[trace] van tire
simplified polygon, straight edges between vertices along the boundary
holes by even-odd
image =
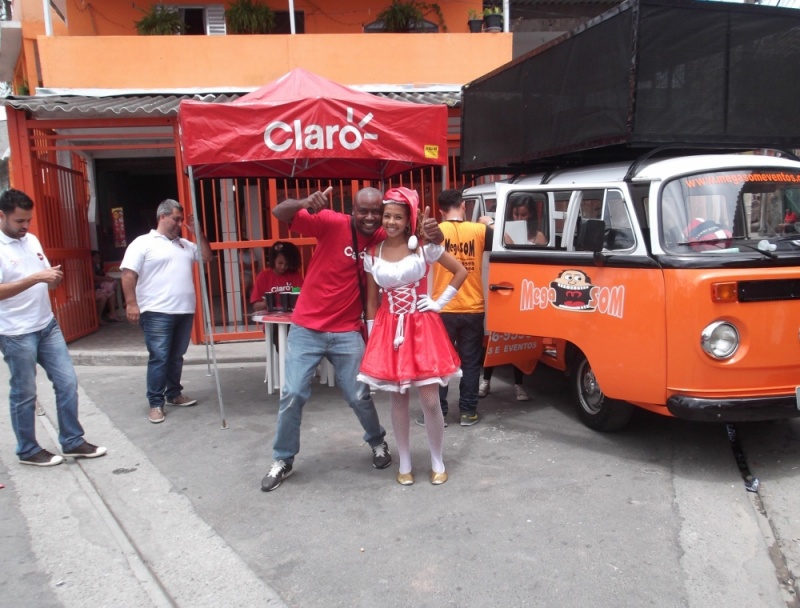
[[[583,353],[577,351],[571,361],[569,378],[571,394],[580,420],[589,428],[603,432],[611,432],[619,430],[627,425],[633,413],[633,406],[626,402],[607,398],[602,392],[597,382],[587,359]]]

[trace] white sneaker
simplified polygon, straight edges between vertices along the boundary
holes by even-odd
[[[518,401],[527,401],[531,399],[525,390],[524,390],[523,386],[519,384],[515,384],[514,387],[515,396]]]
[[[490,391],[490,380],[484,379],[480,381],[478,393],[478,398],[485,398]]]

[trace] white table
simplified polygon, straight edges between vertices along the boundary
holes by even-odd
[[[291,313],[281,312],[268,312],[261,315],[253,315],[253,321],[264,324],[266,348],[266,368],[265,383],[267,383],[268,393],[272,394],[276,388],[279,392],[285,381],[285,355],[289,324],[291,323]],[[274,354],[273,326],[278,326],[278,365],[277,384],[276,381]]]
[[[264,324],[266,351],[266,372],[264,381],[267,385],[268,393],[272,394],[276,389],[279,393],[285,381],[285,355],[287,348],[287,337],[292,315],[286,312],[279,311],[277,312],[266,312],[262,314],[257,314],[252,317],[255,322]],[[333,367],[324,357],[319,368],[321,382],[331,387],[335,385]],[[273,326],[277,326],[278,334],[277,371],[274,351]]]

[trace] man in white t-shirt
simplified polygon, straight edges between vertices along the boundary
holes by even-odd
[[[212,259],[210,246],[202,232],[196,234],[197,244],[181,237],[181,229],[184,225],[190,233],[194,233],[191,221],[184,222],[183,207],[176,201],[168,198],[157,207],[157,228],[137,238],[128,246],[120,267],[122,271],[122,286],[125,297],[127,318],[132,323],[137,323],[142,327],[149,356],[147,372],[147,396],[149,403],[149,422],[156,424],[165,420],[164,405],[193,406],[198,402],[182,394],[181,379],[184,355],[188,347],[193,324],[196,300],[193,278],[193,264],[201,258],[204,263]]]
[[[78,382],[67,347],[59,326],[52,312],[47,288],[59,286],[64,276],[60,266],[51,267],[37,238],[28,232],[33,213],[33,200],[21,190],[9,189],[0,195],[0,350],[10,370],[9,402],[12,426],[18,442],[16,452],[22,464],[45,467],[61,464],[64,456],[53,454],[39,445],[35,437],[36,383],[36,362],[44,368],[54,387],[61,448],[64,455],[76,458],[94,458],[107,454],[107,448],[93,445],[83,439],[84,431],[78,419]]]

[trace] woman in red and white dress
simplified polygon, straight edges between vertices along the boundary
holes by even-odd
[[[468,275],[466,269],[440,245],[429,243],[419,246],[416,235],[419,198],[415,191],[405,188],[394,188],[385,192],[382,223],[388,238],[367,252],[363,263],[367,276],[367,307],[366,314],[369,336],[358,379],[374,388],[390,392],[393,425],[400,461],[397,482],[403,485],[411,485],[414,481],[411,464],[410,443],[409,387],[416,387],[420,397],[431,454],[431,483],[438,486],[447,480],[443,459],[444,420],[439,403],[438,387],[461,375],[460,361],[449,339],[438,313],[454,296]],[[437,301],[428,297],[426,279],[429,266],[438,262],[454,275],[449,285]],[[379,288],[382,292],[379,305]]]

